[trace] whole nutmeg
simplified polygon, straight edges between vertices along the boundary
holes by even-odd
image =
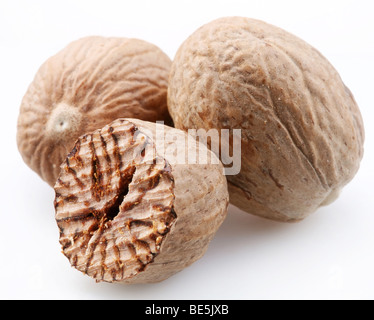
[[[55,186],[56,197],[55,201],[56,219],[60,232],[60,241],[63,252],[73,267],[99,281],[129,283],[157,282],[167,278],[191,264],[204,254],[210,241],[223,221],[227,213],[228,199],[227,183],[222,165],[214,154],[208,150],[204,144],[196,144],[193,138],[183,131],[162,125],[133,119],[119,119],[105,127],[80,137],[62,165],[60,174]],[[186,160],[188,156],[200,154],[191,165]],[[201,162],[200,158],[205,154],[209,161]]]
[[[138,39],[109,38],[93,36],[80,39],[71,43],[61,51],[46,61],[40,68],[22,100],[18,122],[17,142],[19,150],[26,164],[43,178],[51,187],[55,184],[59,171],[59,167],[80,135],[98,129],[120,117],[130,117],[151,121],[162,120],[169,124],[171,120],[168,113],[166,101],[168,78],[171,62],[167,55],[154,45]]]
[[[240,17],[226,17],[214,21],[200,28],[181,45],[172,64],[168,92],[168,107],[176,127],[186,130],[192,128],[213,129],[241,129],[241,170],[239,174],[228,176],[230,202],[247,212],[268,218],[283,221],[294,221],[301,220],[321,206],[334,200],[342,189],[356,174],[363,155],[364,129],[360,111],[349,89],[345,86],[336,70],[316,49],[297,37],[279,28],[261,21]]]

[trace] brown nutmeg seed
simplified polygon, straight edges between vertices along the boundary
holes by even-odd
[[[93,36],[80,39],[71,43],[41,66],[22,101],[18,122],[17,141],[19,150],[25,162],[53,187],[59,173],[59,167],[78,137],[83,134],[100,128],[118,118],[128,117],[151,121],[163,120],[167,125],[171,123],[166,104],[167,85],[171,61],[157,46],[144,41],[136,39],[95,37]]]
[[[182,131],[158,124],[132,119],[119,119],[105,127],[80,137],[62,165],[60,174],[55,187],[56,196],[55,201],[56,219],[60,232],[60,241],[64,254],[75,268],[98,281],[132,283],[161,281],[186,267],[201,257],[205,252],[212,238],[227,214],[228,196],[227,186],[222,164],[218,160],[203,144],[187,144],[192,138]],[[176,137],[178,141],[185,141],[186,148],[182,151],[195,151],[208,153],[217,164],[205,163],[190,164],[175,162],[174,140],[167,137]],[[157,126],[161,126],[166,138],[162,141],[157,140]],[[164,151],[160,151],[161,144]]]
[[[329,203],[335,199],[341,190],[354,176],[358,170],[363,155],[364,127],[359,109],[350,91],[344,84],[337,71],[316,49],[297,37],[279,28],[258,20],[241,17],[226,17],[211,22],[198,29],[181,45],[172,64],[168,92],[168,107],[176,128],[185,129],[241,129],[241,170],[239,174],[227,176],[231,203],[252,214],[280,221],[300,221],[321,206]]]

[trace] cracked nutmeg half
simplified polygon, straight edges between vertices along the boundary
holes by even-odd
[[[210,241],[223,221],[227,213],[228,199],[227,186],[222,164],[218,160],[203,144],[198,144],[183,131],[155,123],[132,119],[118,119],[105,127],[80,137],[62,165],[60,174],[55,186],[55,199],[56,219],[60,232],[60,241],[64,255],[68,258],[72,266],[98,281],[130,283],[142,283],[162,281],[191,264],[204,254]],[[186,157],[188,152],[198,152],[199,157],[195,163],[189,164],[176,157],[176,141],[183,146],[182,157]],[[200,156],[202,153],[209,154],[210,163],[199,163]]]
[[[239,174],[227,176],[230,195],[230,202],[246,212],[279,221],[297,221],[301,220],[322,206],[330,203],[337,198],[340,191],[357,174],[363,154],[364,127],[360,111],[353,96],[335,69],[321,53],[301,39],[277,27],[258,20],[242,17],[225,17],[213,21],[196,30],[180,47],[172,63],[168,91],[168,107],[176,128],[185,130],[194,129],[215,130],[228,129],[241,129],[241,170]],[[228,146],[221,141],[221,149]]]
[[[18,148],[26,164],[51,186],[55,184],[60,166],[73,146],[77,138],[87,132],[91,132],[102,127],[118,118],[136,118],[149,121],[163,120],[167,124],[171,122],[166,102],[168,79],[171,63],[169,57],[156,46],[143,40],[109,37],[90,36],[74,41],[44,63],[37,72],[22,101],[18,120],[17,137]]]

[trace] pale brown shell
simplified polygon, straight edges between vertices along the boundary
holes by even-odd
[[[360,111],[349,89],[345,86],[336,70],[316,49],[290,33],[261,21],[239,17],[228,17],[216,20],[200,28],[181,45],[173,62],[169,80],[168,107],[176,127],[186,130],[191,128],[242,129],[241,171],[238,175],[228,176],[230,197],[230,202],[247,212],[269,218],[284,221],[293,221],[302,219],[320,206],[334,200],[343,186],[353,178],[358,169],[363,153],[364,129]]]
[[[102,127],[120,117],[131,117],[150,121],[163,120],[167,125],[171,120],[167,111],[166,100],[168,78],[171,62],[167,55],[154,45],[138,39],[110,38],[93,36],[80,39],[71,43],[61,51],[49,59],[41,66],[22,101],[18,123],[17,141],[19,150],[25,162],[53,187],[59,172],[59,167],[78,137],[83,134]]]
[[[99,281],[131,283],[157,282],[167,278],[191,264],[204,254],[210,241],[223,221],[227,213],[228,199],[227,185],[222,165],[218,160],[203,144],[197,145],[197,151],[208,153],[218,164],[205,163],[191,164],[175,161],[173,156],[175,148],[172,137],[185,142],[186,147],[185,152],[193,151],[193,144],[186,144],[192,139],[184,131],[157,124],[133,119],[119,119],[105,127],[80,137],[61,168],[61,173],[55,186],[56,198],[55,197],[56,220],[60,230],[60,242],[64,253],[73,267]],[[155,128],[161,128],[167,140],[162,142]]]

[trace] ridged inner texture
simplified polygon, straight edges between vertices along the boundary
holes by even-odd
[[[64,253],[74,267],[99,281],[113,282],[128,279],[143,271],[160,251],[162,241],[169,231],[176,217],[173,207],[174,201],[174,183],[169,163],[157,156],[153,142],[135,126],[129,122],[121,119],[102,129],[80,138],[62,166],[62,171],[55,187],[56,195],[55,204],[57,221],[60,231],[60,242]]]

